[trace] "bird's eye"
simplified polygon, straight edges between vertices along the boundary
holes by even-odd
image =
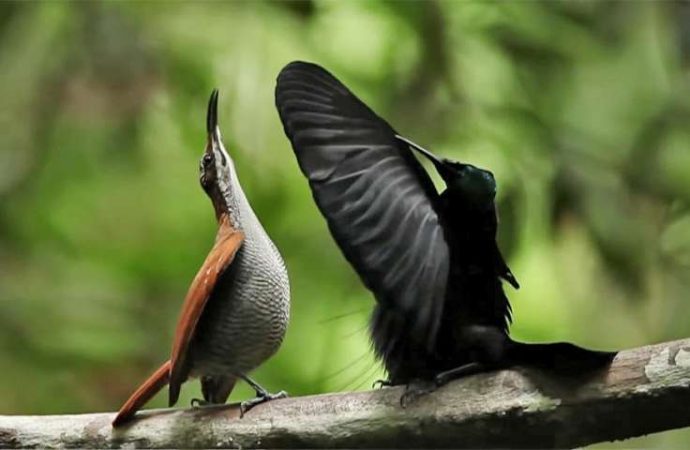
[[[213,159],[212,155],[207,153],[205,155],[204,153],[203,160],[204,164],[207,165],[211,163]]]

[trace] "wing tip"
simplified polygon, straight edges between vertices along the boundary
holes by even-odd
[[[285,65],[280,71],[276,79],[276,92],[278,91],[282,83],[292,78],[306,75],[308,77],[315,77],[321,83],[331,84],[331,89],[333,84],[337,85],[340,89],[340,83],[337,78],[324,67],[316,63],[299,60],[294,60]]]
[[[180,392],[180,387],[177,383],[169,385],[168,407],[172,407],[175,405],[179,398]]]
[[[316,68],[322,70],[326,70],[317,64],[312,62],[300,60],[293,60],[284,66],[279,73],[279,78],[282,73],[297,69]]]

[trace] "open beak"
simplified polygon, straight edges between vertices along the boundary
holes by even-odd
[[[206,151],[208,153],[213,151],[213,147],[219,145],[220,139],[217,123],[218,121],[218,116],[217,112],[218,106],[218,89],[214,89],[209,100],[207,114],[207,123],[208,145]]]
[[[399,135],[396,135],[395,137],[423,155],[432,162],[443,179],[446,180],[446,177],[452,178],[454,171],[448,165],[445,161],[439,158],[429,151],[410,140],[406,138]]]

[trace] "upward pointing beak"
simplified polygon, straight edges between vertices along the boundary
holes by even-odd
[[[210,97],[208,105],[207,114],[207,123],[208,143],[207,152],[213,148],[213,146],[218,144],[220,140],[218,133],[218,129],[217,125],[218,117],[217,111],[218,105],[218,89],[214,89]]]
[[[453,171],[444,161],[439,158],[429,151],[410,140],[406,138],[396,134],[396,138],[410,146],[413,149],[417,151],[423,155],[433,163],[441,177],[445,180],[447,176],[452,176]]]

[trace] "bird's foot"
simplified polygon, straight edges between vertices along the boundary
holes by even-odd
[[[447,371],[438,373],[430,380],[415,380],[407,384],[406,389],[400,400],[400,405],[404,408],[421,397],[430,393],[442,386],[455,379],[475,374],[487,370],[486,366],[480,363],[469,363]]]
[[[249,410],[258,405],[272,400],[283,398],[287,398],[288,396],[287,392],[283,391],[277,392],[279,393],[272,394],[264,390],[260,391],[256,390],[257,397],[253,399],[241,402],[240,407],[240,418],[242,418]]]
[[[410,404],[416,401],[421,397],[430,393],[436,390],[438,386],[434,381],[424,380],[414,380],[406,385],[405,391],[400,399],[400,404],[402,408],[406,408]]]
[[[206,400],[197,398],[193,398],[190,403],[191,407],[193,408],[197,408],[209,405],[211,403],[207,401]]]
[[[372,385],[372,389],[379,389],[385,387],[389,387],[393,385],[391,381],[389,380],[380,379],[375,381],[374,381]]]

